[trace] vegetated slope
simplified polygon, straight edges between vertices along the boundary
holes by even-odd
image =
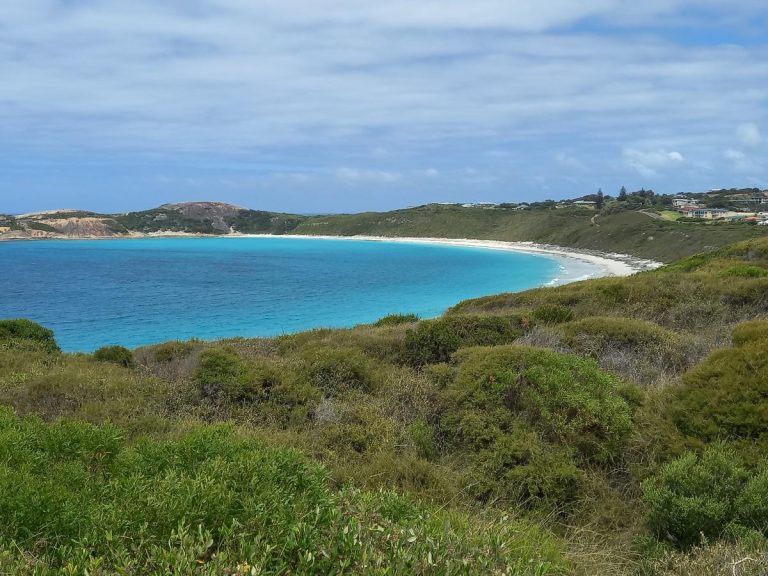
[[[768,239],[759,239],[688,258],[657,271],[474,300],[458,305],[445,317],[420,322],[403,309],[373,325],[346,330],[319,330],[271,339],[236,339],[220,342],[173,342],[133,351],[112,347],[90,356],[60,354],[51,333],[29,322],[0,322],[0,402],[20,414],[41,417],[48,424],[0,413],[1,482],[25,490],[0,490],[0,567],[10,572],[54,571],[70,558],[81,571],[98,563],[116,571],[129,562],[140,572],[186,572],[246,574],[250,571],[308,573],[393,573],[622,574],[763,574],[768,563],[768,426]]]
[[[680,223],[653,218],[638,210],[606,210],[601,214],[589,209],[568,206],[560,208],[540,206],[520,211],[511,207],[477,208],[436,204],[388,212],[308,217],[246,209],[217,202],[191,202],[164,206],[150,210],[119,215],[105,215],[74,211],[42,213],[18,218],[4,217],[0,220],[0,237],[117,237],[143,234],[172,233],[218,235],[235,234],[291,234],[312,235],[464,238],[537,242],[584,249],[631,254],[639,257],[668,262],[680,257],[720,247],[737,241],[766,236],[768,228],[741,223],[686,222]]]
[[[115,237],[157,233],[174,233],[220,235],[235,233],[247,233],[280,234],[292,230],[305,217],[253,210],[217,202],[189,202],[180,204],[170,204],[149,210],[116,215],[108,215],[74,210],[45,212],[15,217],[0,217],[0,232],[7,237],[28,238],[87,237]]]
[[[233,233],[251,233],[280,234],[293,229],[304,217],[252,210],[222,203],[210,202],[191,202],[179,204],[167,205],[147,211],[130,213],[115,217],[116,221],[128,231],[146,233],[165,231],[219,235]]]
[[[655,219],[639,211],[621,211],[592,218],[598,213],[584,208],[536,208],[525,210],[510,208],[468,208],[452,205],[429,205],[420,207],[389,212],[315,217],[303,221],[294,231],[298,234],[351,236],[356,235],[490,239],[506,241],[530,241],[577,248],[629,254],[640,257],[666,262],[742,240],[765,236],[768,232],[764,227],[727,223],[678,223]]]

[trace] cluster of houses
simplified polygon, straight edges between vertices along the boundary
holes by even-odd
[[[676,196],[673,200],[673,206],[675,210],[685,217],[708,220],[726,220],[748,222],[755,222],[759,225],[768,225],[768,211],[760,212],[740,212],[718,208],[709,208],[702,205],[700,201],[682,196]],[[759,205],[768,204],[768,196],[763,195],[759,195],[752,198],[735,200],[733,201],[746,204]]]

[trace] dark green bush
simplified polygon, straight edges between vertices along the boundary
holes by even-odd
[[[762,340],[738,347],[715,352],[704,362],[693,369],[684,376],[682,386],[677,390],[669,407],[669,411],[678,428],[685,434],[706,441],[721,439],[735,439],[756,440],[768,434],[768,348]]]
[[[417,322],[420,318],[415,314],[391,314],[380,319],[374,323],[375,326],[380,327],[393,326]]]
[[[133,368],[136,364],[132,352],[127,348],[120,346],[109,346],[107,347],[102,347],[95,351],[93,355],[96,360],[104,362],[110,362],[128,368]]]
[[[195,349],[199,345],[193,341],[184,342],[182,341],[171,341],[154,347],[153,352],[153,357],[156,362],[167,363],[177,359],[189,356]]]
[[[572,321],[574,317],[574,314],[572,310],[566,307],[555,304],[543,304],[535,309],[532,314],[534,322],[542,324],[558,324]]]
[[[514,424],[522,419],[547,441],[572,447],[583,461],[608,462],[618,454],[632,428],[630,407],[618,392],[619,380],[600,370],[593,361],[575,356],[568,356],[542,349],[520,346],[502,346],[489,348],[472,348],[457,353],[458,375],[443,393],[444,411],[442,426],[457,442],[476,448],[488,447],[490,443],[513,429]]]
[[[768,341],[768,320],[754,320],[739,324],[732,330],[733,342],[735,346],[743,346],[750,343],[761,341]]]
[[[448,361],[453,353],[461,347],[498,345],[511,343],[524,333],[525,319],[521,316],[486,316],[452,315],[433,320],[423,321],[413,330],[407,331],[405,339],[405,359],[408,364],[416,367]]]
[[[726,529],[735,530],[739,526],[760,531],[768,536],[768,506],[766,497],[768,488],[768,467],[756,472],[748,470],[741,464],[731,448],[725,445],[719,444],[707,448],[701,456],[690,453],[662,467],[658,473],[643,483],[643,493],[649,508],[648,523],[658,538],[669,539],[682,548],[700,543],[702,538],[719,538]]]
[[[7,320],[0,320],[0,344],[4,344],[15,347],[19,347],[39,349],[48,352],[57,352],[60,350],[52,331],[34,322],[24,319],[9,319]]]
[[[442,393],[440,430],[450,444],[470,452],[469,460],[474,463],[473,492],[482,499],[500,499],[531,505],[543,504],[561,509],[571,503],[578,492],[582,477],[579,465],[608,463],[619,455],[632,428],[630,408],[617,392],[619,381],[598,369],[593,361],[540,349],[521,346],[503,346],[488,348],[471,348],[457,352],[453,359],[458,363],[458,374]]]
[[[318,346],[306,348],[302,355],[302,366],[300,374],[308,383],[322,391],[328,396],[342,395],[353,390],[371,392],[378,387],[378,376],[374,365],[368,357],[359,350]]]
[[[252,402],[266,400],[273,390],[281,386],[282,382],[282,376],[277,369],[265,362],[257,363],[247,363],[233,350],[225,348],[210,348],[202,353],[200,357],[200,366],[195,374],[195,378],[204,395],[208,397],[219,398],[235,402]]]
[[[529,507],[544,505],[558,510],[575,500],[583,479],[583,473],[576,465],[568,449],[545,442],[523,422],[515,424],[509,432],[496,438],[492,445],[477,455],[477,467],[470,490],[483,501],[499,499],[516,502]]]

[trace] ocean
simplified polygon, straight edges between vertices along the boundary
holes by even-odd
[[[176,339],[272,336],[322,327],[348,327],[373,321],[390,313],[414,313],[423,318],[435,317],[463,299],[504,292],[517,291],[550,283],[565,272],[561,261],[552,257],[479,248],[430,244],[318,239],[314,238],[157,238],[139,239],[0,242],[0,318],[28,318],[53,329],[63,350],[89,352],[101,346],[117,344],[132,348]],[[590,266],[573,261],[576,268]]]

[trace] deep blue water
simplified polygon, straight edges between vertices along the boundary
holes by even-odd
[[[175,339],[213,339],[235,336],[267,336],[321,327],[342,327],[371,322],[389,313],[415,313],[423,317],[436,316],[463,299],[501,292],[520,290],[544,284],[561,274],[560,262],[548,257],[467,247],[340,240],[265,238],[162,238],[90,241],[44,241],[0,243],[0,318],[30,318],[54,330],[61,347],[68,351],[91,351],[103,345],[118,344],[133,347]]]

